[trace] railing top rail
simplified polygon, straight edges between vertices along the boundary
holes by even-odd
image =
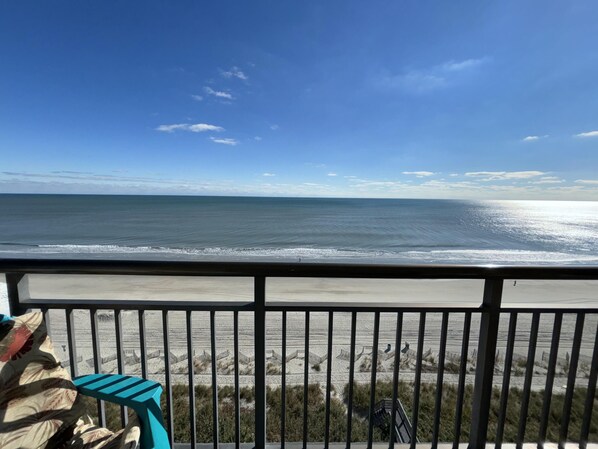
[[[114,298],[110,299],[50,299],[37,298],[21,300],[20,304],[29,308],[98,310],[99,309],[134,310],[205,311],[209,310],[220,311],[253,311],[255,303],[251,301],[187,301],[165,300],[135,300]],[[436,313],[452,313],[483,312],[483,307],[478,304],[441,305],[424,303],[415,304],[398,302],[357,304],[345,303],[290,302],[278,303],[267,302],[265,306],[267,311],[276,312],[286,311],[303,312],[311,311],[316,312],[392,312],[417,313],[421,312]],[[565,303],[561,305],[551,305],[535,304],[530,306],[520,305],[499,308],[501,313],[531,313],[535,312],[548,313],[566,312],[571,313],[581,312],[589,314],[598,314],[598,304],[572,305]]]
[[[33,274],[85,274],[110,275],[207,276],[271,277],[369,278],[390,279],[484,279],[492,278],[515,279],[592,280],[598,280],[598,266],[509,266],[487,265],[411,265],[385,264],[341,263],[237,262],[190,261],[82,259],[10,258],[0,258],[0,273]]]

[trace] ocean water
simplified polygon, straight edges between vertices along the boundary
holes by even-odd
[[[233,197],[119,196],[70,195],[0,195],[0,257],[79,257],[154,259],[296,261],[389,263],[539,264],[598,264],[598,202],[496,201],[265,198]]]

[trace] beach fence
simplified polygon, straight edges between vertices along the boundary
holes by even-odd
[[[454,352],[450,351],[446,351],[445,354],[445,358],[447,362],[451,362],[455,364],[459,364],[461,361],[461,354],[459,353]]]
[[[283,361],[282,354],[280,354],[273,350],[271,350],[266,352],[266,356],[267,360],[274,363],[278,365],[281,365]],[[296,357],[296,353],[290,360],[288,355],[287,357],[287,361],[292,360],[292,358]]]
[[[337,356],[338,359],[346,361],[350,361],[351,359],[351,352],[341,348],[339,353]],[[356,361],[360,359],[364,353],[366,348],[362,347],[361,351],[355,353],[354,361],[355,360]]]
[[[124,361],[126,366],[135,366],[139,364],[141,357],[139,350],[126,350],[124,354]],[[267,350],[266,355],[267,360],[278,365],[282,365],[282,354],[274,350]],[[170,360],[172,364],[183,362],[188,359],[188,355],[184,350],[176,353],[170,351]],[[308,363],[312,365],[319,365],[327,360],[327,354],[320,355],[310,351]],[[395,358],[395,350],[386,351],[378,350],[378,362],[385,362]],[[204,350],[197,356],[194,350],[194,359],[200,363],[211,363],[211,355],[209,351]],[[147,352],[146,359],[150,360],[155,359],[164,360],[164,350],[157,349]],[[445,351],[445,362],[459,363],[461,358],[460,353]],[[363,356],[373,356],[372,346],[365,346],[355,354],[355,362]],[[287,363],[297,358],[305,360],[305,351],[296,350],[289,353],[286,357]],[[255,357],[238,352],[239,364],[248,365],[255,362]],[[101,357],[100,361],[104,364],[117,361],[119,355],[115,352]],[[346,349],[341,349],[336,358],[341,360],[350,361],[350,355]],[[217,361],[233,356],[229,349],[218,353],[216,357]],[[430,348],[422,354],[424,360],[430,357],[436,357],[437,353]],[[526,357],[520,354],[513,354],[513,361],[522,363],[526,361]],[[408,349],[402,353],[414,359],[417,353],[412,349]],[[93,367],[95,363],[93,357],[85,360],[88,367]],[[543,352],[541,360],[546,361],[548,353]],[[590,358],[580,356],[580,360],[587,363]],[[65,359],[63,366],[70,366],[70,359]],[[565,358],[559,358],[559,363],[565,363]],[[78,356],[78,363],[82,362],[82,356]],[[476,351],[472,351],[472,357],[476,356]],[[497,362],[501,359],[497,353]]]
[[[209,363],[212,361],[212,357],[211,352],[204,351],[198,356],[195,358],[202,363]],[[229,350],[226,350],[216,354],[215,360],[217,361],[221,360],[230,356],[231,354]],[[243,356],[243,363],[250,363],[244,360],[249,360],[249,357]],[[240,362],[242,357],[239,357]],[[241,356],[240,352],[238,356]],[[186,360],[186,355],[185,358]],[[181,360],[176,360],[179,361]]]
[[[238,355],[239,363],[246,365],[248,365],[254,362],[255,361],[255,357],[254,355],[248,356],[240,352],[238,352]]]
[[[267,360],[276,364],[281,365],[283,361],[282,354],[278,353],[274,350],[270,350],[266,352],[266,356]],[[319,355],[310,351],[308,358],[308,363],[314,365],[319,364],[327,360],[327,356],[326,354],[322,356]],[[297,358],[305,360],[305,351],[296,350],[286,355],[286,361],[287,363]]]
[[[384,362],[390,359],[394,359],[395,353],[395,351],[394,350],[388,351],[380,351],[379,349],[378,354],[378,360]]]
[[[571,357],[567,351],[565,357],[557,357],[557,363],[561,365],[565,365],[569,363],[571,358]],[[579,362],[583,364],[590,365],[592,362],[592,357],[586,355],[580,354],[579,357]],[[549,363],[550,356],[550,352],[542,351],[541,360],[545,364]]]
[[[70,367],[71,365],[71,360],[69,359],[67,359],[62,362],[62,365],[66,367]],[[78,363],[82,362],[83,358],[82,356],[77,356],[76,360],[77,362],[75,363]]]
[[[297,349],[286,356],[286,362],[288,362],[296,358],[298,358],[299,354],[299,352]],[[282,362],[282,357],[281,360]]]
[[[270,350],[266,352],[266,359],[270,362],[280,365],[283,363],[283,359],[282,354],[279,353],[273,350]],[[298,352],[297,350],[292,352],[286,356],[286,361],[288,362],[298,357],[299,351]]]
[[[326,360],[327,356],[326,355],[322,356],[320,356],[310,351],[307,355],[307,362],[312,365],[319,364]],[[304,360],[306,359],[306,355],[305,351],[299,350],[298,353],[297,358],[300,358]]]

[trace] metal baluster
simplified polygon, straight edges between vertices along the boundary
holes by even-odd
[[[397,320],[395,336],[395,348],[393,372],[393,386],[391,412],[391,429],[390,434],[389,449],[394,449],[396,433],[396,417],[397,411],[398,389],[401,347],[401,339],[403,316],[403,312],[397,312]]]
[[[462,343],[458,385],[457,400],[454,432],[453,449],[458,449],[460,441],[463,406],[466,383],[467,366],[468,358],[469,343],[471,323],[471,312],[467,312],[464,317],[464,321]]]
[[[529,402],[531,391],[531,384],[532,382],[536,348],[540,314],[536,312],[533,314],[527,360],[526,372],[522,397],[518,434],[517,433],[516,444],[517,449],[521,449],[522,448],[525,435],[528,413]]]
[[[66,316],[67,332],[67,336],[69,349],[70,367],[71,374],[72,378],[78,377],[77,350],[76,352],[74,329],[74,322],[73,309],[67,308],[65,311]]]
[[[412,424],[413,433],[411,439],[410,448],[415,449],[417,441],[418,420],[419,414],[420,386],[421,388],[421,371],[423,355],[424,338],[425,334],[426,312],[420,312],[418,340],[414,389],[413,405]]]
[[[580,435],[580,449],[585,449],[587,445],[593,408],[595,397],[596,384],[598,377],[598,328],[597,326],[591,367],[588,383],[585,406],[584,407],[584,412]]]
[[[162,314],[163,340],[164,346],[165,381],[166,385],[165,397],[167,409],[167,430],[171,446],[173,446],[174,440],[173,408],[170,359],[169,340],[169,328],[168,311],[163,309]]]
[[[196,428],[195,390],[194,379],[195,370],[194,363],[194,354],[192,332],[192,314],[191,310],[186,310],[187,343],[188,374],[189,390],[189,412],[191,444],[191,448],[195,449],[197,441]]]
[[[97,309],[90,309],[90,316],[91,332],[92,342],[92,346],[94,365],[94,370],[95,374],[100,374],[102,369],[102,360],[100,350],[100,343],[98,331],[98,326]],[[106,423],[105,404],[103,400],[97,399],[98,419],[98,423],[100,427],[105,427]]]
[[[211,345],[211,362],[212,384],[212,403],[213,425],[213,445],[214,449],[218,449],[219,441],[219,426],[218,403],[218,393],[217,374],[216,345],[215,322],[215,311],[210,311],[210,323]]]
[[[121,309],[114,309],[115,323],[116,339],[117,361],[117,368],[118,374],[124,375],[124,358],[122,342],[122,324]],[[122,427],[126,427],[128,420],[128,412],[127,407],[120,406],[121,422]]]
[[[349,378],[349,384],[347,412],[347,449],[350,449],[352,437],[352,423],[353,401],[353,389],[354,375],[356,332],[356,312],[352,312],[351,319],[350,355]]]
[[[286,356],[287,338],[287,312],[283,310],[282,315],[282,368],[281,391],[281,449],[285,449],[286,429],[286,362],[287,354]]]
[[[234,351],[235,355],[234,364],[234,377],[235,399],[235,448],[239,449],[240,445],[240,429],[241,425],[240,420],[240,397],[239,374],[239,331],[238,326],[239,322],[238,317],[238,311],[234,311],[233,315],[234,321]]]
[[[514,347],[515,337],[516,335],[517,313],[512,313],[509,320],[509,329],[508,333],[504,367],[502,388],[498,420],[497,425],[495,444],[496,444],[496,449],[500,449],[502,444],[507,408],[510,386],[511,373]]]
[[[585,317],[584,312],[578,312],[576,322],[571,357],[570,356],[569,372],[567,386],[563,408],[560,431],[559,434],[559,448],[564,448],[568,435],[568,431],[571,413],[571,407],[573,398],[577,368],[582,337]]]
[[[555,313],[555,314],[550,353],[546,379],[546,383],[543,401],[543,406],[539,434],[538,445],[542,448],[546,439],[552,394],[554,382],[555,371],[558,358],[558,350],[562,325],[562,313]]]
[[[380,312],[375,312],[374,317],[374,331],[372,351],[372,365],[371,370],[370,393],[369,415],[368,432],[368,440],[367,445],[368,449],[372,449],[373,433],[373,415],[375,404],[376,382],[379,337],[380,317]]]
[[[432,441],[432,448],[436,449],[438,445],[440,421],[442,397],[443,385],[444,366],[447,340],[448,324],[448,312],[443,312],[441,328],[441,335],[439,353],[435,403],[435,411]]]
[[[324,448],[329,449],[330,433],[330,417],[331,395],[331,380],[333,349],[333,312],[329,310],[328,317],[328,337],[327,360],[326,387],[325,424],[325,441]]]
[[[266,330],[265,277],[261,276],[254,278],[254,304],[255,308],[254,315],[255,374],[255,444],[256,448],[264,448],[266,445],[266,344]]]
[[[309,385],[308,381],[309,369],[309,339],[310,317],[310,312],[305,312],[305,344],[304,348],[305,352],[304,365],[304,392],[303,415],[303,448],[306,449],[307,445],[308,437],[308,393]]]
[[[147,368],[147,360],[146,337],[145,314],[145,310],[139,310],[138,314],[139,318],[139,329],[141,360],[141,367],[142,377],[146,380],[148,375]]]
[[[49,337],[50,335],[51,337],[51,328],[50,313],[48,308],[42,308],[41,310],[43,314],[43,318],[46,326],[46,331]]]

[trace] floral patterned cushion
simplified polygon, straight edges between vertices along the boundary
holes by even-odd
[[[0,447],[4,449],[32,449],[57,447],[71,438],[75,426],[84,409],[69,375],[56,357],[44,323],[42,312],[26,314],[20,317],[4,319],[0,322]]]
[[[118,432],[114,433],[107,429],[96,426],[89,418],[79,420],[74,431],[74,436],[65,447],[65,449],[137,449],[140,436],[140,429],[136,419],[130,419],[125,429]]]
[[[54,352],[51,341],[48,336],[42,313],[36,312],[13,318],[0,314],[0,449],[137,449],[140,436],[140,429],[136,419],[131,419],[125,429],[115,433],[107,429],[95,426],[89,417],[83,418],[85,407],[68,372],[62,367]]]

